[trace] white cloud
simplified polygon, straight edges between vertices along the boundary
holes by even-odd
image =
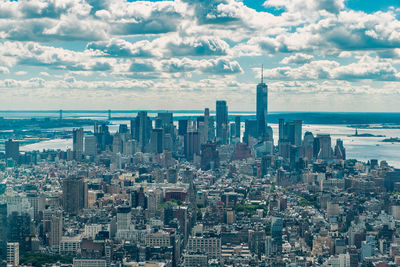
[[[305,80],[347,80],[349,81],[366,79],[380,81],[400,81],[400,74],[392,64],[384,61],[380,61],[376,58],[367,57],[363,57],[357,62],[346,65],[340,65],[337,61],[321,60],[311,61],[311,62],[295,68],[287,66],[288,67],[281,67],[264,70],[264,76],[270,79]]]
[[[332,13],[336,14],[340,12],[344,7],[344,0],[267,0],[264,4],[264,6],[268,7],[283,8],[290,12],[303,12],[318,11],[323,10]]]
[[[28,73],[25,71],[18,71],[14,73],[17,75],[25,75]]]
[[[283,58],[281,62],[283,64],[297,64],[301,65],[302,64],[309,63],[314,57],[311,55],[301,53],[297,53],[297,54],[287,57]]]
[[[119,57],[151,57],[155,56],[152,45],[150,41],[146,40],[139,41],[135,43],[132,43],[122,39],[111,39],[107,41],[92,42],[88,43],[87,48],[93,50],[102,52],[104,56]]]
[[[254,68],[264,63],[266,77],[272,80],[269,88],[272,94],[319,94],[323,95],[336,94],[351,95],[396,93],[389,85],[380,91],[382,82],[397,84],[400,80],[398,68],[400,63],[400,9],[394,8],[369,14],[347,8],[344,0],[268,0],[263,4],[269,8],[282,9],[282,14],[276,15],[266,12],[258,12],[238,0],[183,0],[152,2],[146,1],[106,0],[38,0],[16,1],[0,0],[0,37],[4,40],[0,45],[0,72],[3,76],[0,88],[14,88],[6,92],[16,97],[23,95],[33,97],[29,90],[33,88],[45,98],[60,97],[64,94],[78,102],[71,93],[78,92],[81,96],[105,97],[107,88],[124,90],[123,96],[129,99],[128,93],[146,92],[145,100],[159,93],[167,99],[167,93],[180,92],[180,97],[197,98],[202,103],[215,97],[227,97],[235,105],[252,107],[251,102],[243,104],[243,93],[248,94],[248,99],[253,99],[254,89]],[[25,76],[32,77],[31,71],[24,74],[25,65],[40,75],[41,79],[22,80]],[[115,92],[113,100],[120,99]],[[183,106],[185,101],[176,100]],[[364,81],[372,84],[366,86]]]

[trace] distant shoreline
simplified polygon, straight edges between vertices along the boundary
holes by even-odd
[[[346,125],[353,128],[370,129],[400,129],[400,113],[381,113],[327,112],[270,112],[267,119],[269,123],[278,123],[279,119],[290,120],[302,120],[304,124]],[[62,116],[63,120],[78,120],[97,121],[107,121],[128,120],[135,117],[138,110],[111,111],[110,118],[109,117],[108,111],[91,110],[74,111],[62,110]],[[59,111],[0,111],[0,116],[5,120],[11,119],[15,120],[26,119],[33,119],[42,120],[47,119],[53,122],[59,119]],[[148,110],[149,116],[153,118],[160,112],[172,112],[174,115],[174,120],[185,119],[191,119],[195,120],[198,116],[202,116],[205,112],[201,110]],[[234,121],[236,116],[240,116],[242,122],[248,119],[256,119],[255,111],[230,111],[228,116],[230,121]],[[211,116],[215,116],[215,111],[210,111]]]

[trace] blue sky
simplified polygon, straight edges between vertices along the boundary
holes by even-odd
[[[163,1],[87,0],[38,0],[16,1],[0,0],[0,90],[3,97],[2,109],[200,109],[215,106],[216,99],[226,99],[231,110],[253,110],[255,105],[255,88],[260,76],[260,66],[264,63],[264,76],[269,88],[269,106],[271,111],[398,111],[400,72],[400,6],[398,0],[373,1],[367,0],[185,0]]]

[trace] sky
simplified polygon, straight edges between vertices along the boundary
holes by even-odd
[[[53,109],[92,110],[149,110],[162,109],[166,110],[215,108],[215,100],[227,100],[230,111],[255,111],[256,84],[260,82],[262,64],[265,84],[269,87],[269,111],[383,112],[400,112],[400,0],[185,0],[163,1],[87,0],[32,0],[16,1],[0,0],[0,78],[1,110],[49,110]]]

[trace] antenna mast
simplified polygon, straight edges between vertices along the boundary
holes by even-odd
[[[263,63],[262,65],[261,78],[261,83],[263,83]]]

